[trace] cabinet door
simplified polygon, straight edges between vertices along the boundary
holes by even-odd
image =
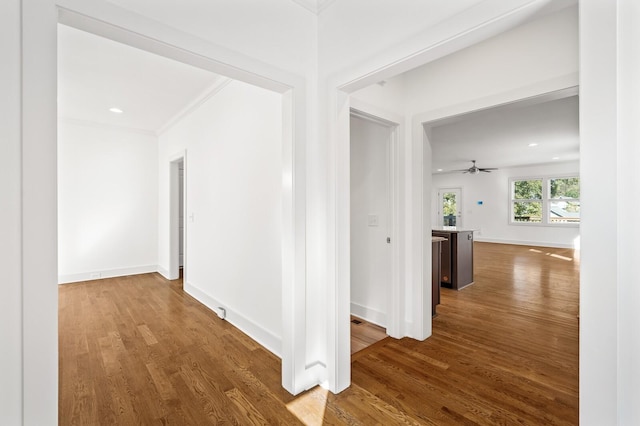
[[[446,240],[441,242],[441,282],[450,285],[452,284],[452,250],[451,239],[454,235],[449,233],[444,233],[432,232],[433,237],[434,236],[446,238]]]
[[[436,307],[440,302],[440,281],[441,275],[440,271],[441,257],[441,242],[432,242],[432,316],[435,316],[436,312]]]
[[[459,289],[473,282],[473,232],[462,232],[458,234],[458,240],[455,249],[456,278],[455,287]]]

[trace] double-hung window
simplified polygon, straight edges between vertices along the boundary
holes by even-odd
[[[555,177],[517,178],[510,181],[511,194],[510,205],[510,223],[515,224],[555,225],[560,224],[580,224],[580,182],[578,177]]]
[[[549,224],[568,223],[580,223],[580,185],[579,178],[575,177],[567,178],[552,178],[548,180],[549,186],[548,218]]]

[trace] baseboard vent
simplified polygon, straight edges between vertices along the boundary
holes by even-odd
[[[358,325],[362,323],[362,321],[356,319],[352,319],[351,322],[352,323]]]
[[[215,310],[219,318],[224,320],[226,317],[226,310],[222,307],[217,307]]]

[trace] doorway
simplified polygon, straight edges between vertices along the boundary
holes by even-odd
[[[169,163],[170,171],[170,191],[169,214],[170,236],[169,247],[170,245],[170,263],[169,278],[172,279],[184,278],[184,265],[186,265],[186,255],[185,251],[186,229],[184,217],[185,204],[185,177],[186,169],[185,164],[186,152],[183,151],[174,155]]]
[[[351,316],[351,353],[357,352],[387,336],[387,318],[389,310],[388,301],[388,289],[392,280],[392,266],[391,255],[392,231],[391,195],[392,190],[390,157],[391,153],[392,127],[375,119],[352,113],[350,119],[350,202],[351,278],[350,282],[351,292],[350,308]]]
[[[440,188],[438,191],[438,203],[437,207],[438,223],[439,226],[446,226],[461,227],[463,226],[462,219],[462,209],[463,205],[462,200],[462,188]]]

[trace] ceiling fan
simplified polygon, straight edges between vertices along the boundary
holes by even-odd
[[[472,165],[470,168],[466,169],[454,170],[457,171],[462,171],[463,173],[478,174],[481,172],[489,173],[494,170],[499,170],[496,168],[480,168],[476,166],[476,160],[470,160],[472,161]]]

